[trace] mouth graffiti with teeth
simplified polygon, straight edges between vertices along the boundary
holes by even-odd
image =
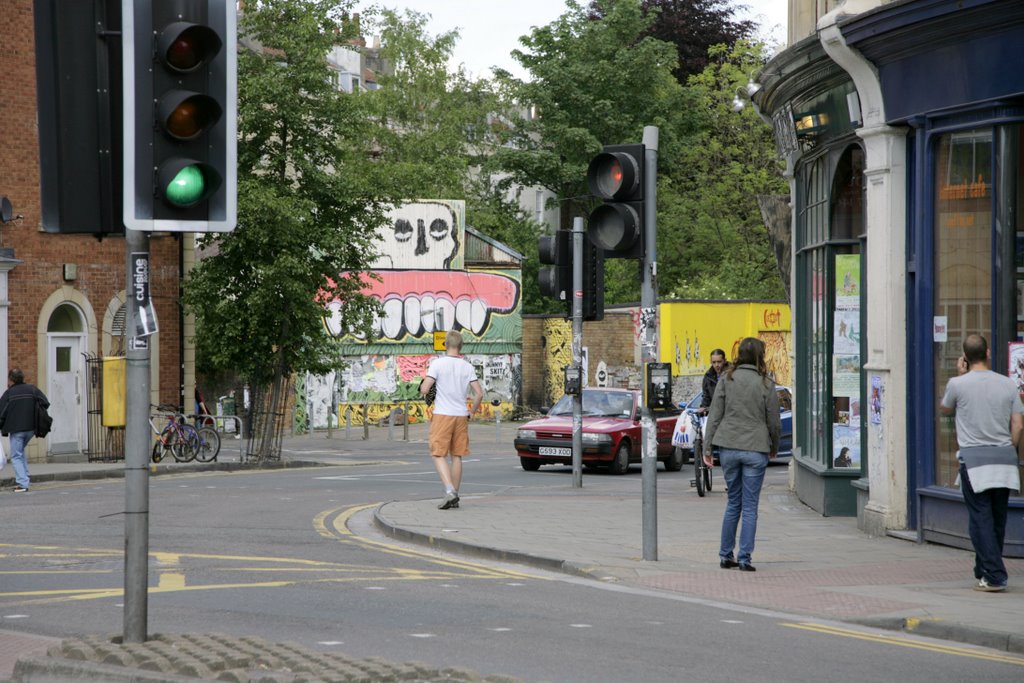
[[[364,293],[379,299],[383,304],[383,314],[374,322],[374,330],[379,339],[389,341],[401,341],[430,335],[435,329],[468,331],[480,338],[489,327],[494,314],[510,314],[519,305],[520,285],[515,279],[496,273],[430,270],[426,271],[385,271],[377,273],[381,281],[364,276]],[[327,305],[326,325],[332,336],[342,336],[349,331],[341,329],[340,304],[336,301]]]

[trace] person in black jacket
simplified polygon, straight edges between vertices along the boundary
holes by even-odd
[[[714,349],[710,355],[711,366],[705,374],[702,381],[702,397],[699,412],[706,414],[712,402],[715,389],[719,379],[725,372],[728,367],[725,352],[721,349]]]
[[[23,370],[15,368],[8,372],[8,389],[0,398],[0,434],[10,437],[10,457],[14,471],[16,484],[14,493],[28,492],[30,484],[29,472],[25,455],[25,447],[35,434],[36,428],[36,404],[41,404],[43,408],[48,408],[50,404],[46,396],[35,386],[25,383]]]

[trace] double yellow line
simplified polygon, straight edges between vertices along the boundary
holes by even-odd
[[[897,635],[879,635],[848,629],[812,623],[790,623],[782,622],[782,626],[829,635],[845,637],[882,644],[956,656],[967,657],[1000,663],[1024,666],[1024,658],[1011,655],[984,651],[977,649],[916,641]]]

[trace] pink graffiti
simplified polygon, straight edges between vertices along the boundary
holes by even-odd
[[[399,379],[406,382],[416,381],[425,376],[426,370],[430,360],[436,356],[430,355],[422,355],[420,356],[399,356],[397,359]]]

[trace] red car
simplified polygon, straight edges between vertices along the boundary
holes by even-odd
[[[640,412],[642,396],[638,390],[588,388],[583,390],[582,403],[583,426],[582,443],[582,463],[589,468],[606,467],[612,474],[623,474],[628,471],[630,463],[641,463],[641,435]],[[537,471],[542,464],[572,465],[572,397],[566,395],[542,418],[528,422],[518,429],[514,443],[524,471]],[[665,464],[666,471],[680,471],[683,463],[681,452],[672,447],[672,433],[680,408],[673,407],[666,410],[658,410],[654,413],[657,424],[657,459]]]

